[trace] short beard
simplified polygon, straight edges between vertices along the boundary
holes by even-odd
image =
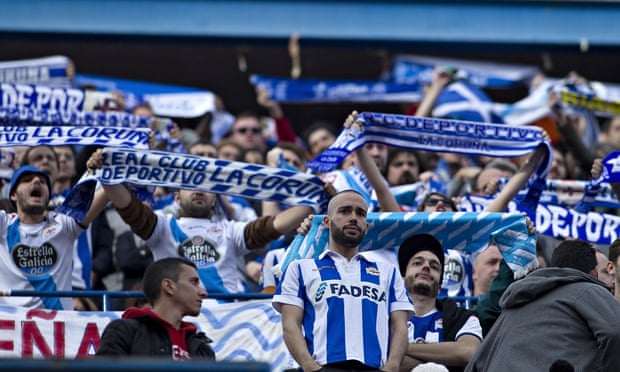
[[[421,283],[411,284],[415,280],[412,278],[407,278],[410,280],[404,280],[409,292],[413,294],[430,297],[436,297],[439,293],[440,289],[440,285],[437,283],[430,284],[426,283]]]
[[[27,205],[20,205],[20,208],[24,214],[31,215],[39,215],[44,213],[47,209],[46,207],[37,205],[31,205],[25,204]]]
[[[181,201],[180,206],[183,211],[188,217],[197,218],[211,218],[213,214],[213,208],[208,206],[194,206],[191,201]]]
[[[411,172],[405,171],[398,178],[397,183],[398,181],[397,186],[399,185],[403,185],[412,184],[416,182],[415,178]]]
[[[331,235],[334,241],[334,242],[347,248],[354,248],[359,246],[365,235],[363,231],[359,236],[355,237],[346,235],[343,231],[343,229],[339,229],[332,221],[330,224],[330,229]]]

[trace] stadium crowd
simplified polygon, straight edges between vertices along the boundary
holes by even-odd
[[[299,292],[311,268],[297,268],[294,274],[279,271],[297,234],[307,234],[314,214],[329,214],[330,248],[355,236],[353,257],[358,257],[357,246],[367,231],[341,223],[338,213],[358,213],[356,221],[373,212],[426,212],[431,214],[523,212],[534,246],[530,252],[537,257],[518,274],[505,258],[511,247],[486,235],[484,248],[468,250],[441,242],[430,234],[414,235],[397,247],[375,247],[358,260],[392,265],[404,280],[393,300],[400,310],[410,310],[402,370],[439,370],[441,364],[452,370],[540,369],[575,370],[597,366],[603,370],[620,365],[620,322],[606,317],[620,306],[613,298],[620,299],[620,272],[617,268],[620,240],[608,244],[576,235],[578,217],[574,217],[572,231],[538,226],[546,221],[537,210],[538,203],[576,210],[580,214],[596,213],[602,219],[617,219],[617,206],[595,204],[596,195],[587,193],[601,184],[593,182],[609,172],[603,160],[620,148],[620,117],[568,109],[557,92],[548,89],[546,103],[548,115],[529,124],[542,128],[540,145],[525,155],[496,157],[455,152],[410,149],[370,140],[343,158],[337,169],[324,172],[308,167],[345,132],[357,129],[364,132],[366,123],[356,111],[343,119],[343,123],[316,122],[299,134],[286,117],[285,109],[261,85],[256,87],[257,103],[267,115],[247,111],[226,115],[222,98],[217,98],[219,114],[209,113],[197,120],[156,117],[150,104],[142,101],[130,107],[120,94],[98,107],[99,111],[128,113],[149,119],[151,149],[165,153],[188,154],[240,167],[254,164],[318,177],[324,184],[326,199],[341,200],[334,210],[313,208],[309,205],[292,205],[259,197],[150,185],[143,199],[144,188],[120,184],[99,186],[83,218],[72,218],[55,209],[69,199],[84,176],[98,171],[106,162],[106,150],[96,145],[29,146],[2,147],[3,165],[12,171],[3,184],[0,222],[5,248],[0,256],[7,270],[0,272],[0,283],[7,288],[62,290],[142,290],[142,280],[147,267],[155,260],[180,256],[194,263],[207,296],[220,293],[275,293],[274,304],[287,316],[283,335],[292,337],[287,344],[305,370],[383,370],[399,370],[392,356],[365,364],[364,355],[331,359],[330,350],[320,350],[320,358],[309,362],[314,348],[308,340],[309,354],[294,346],[303,336],[291,330],[305,320],[293,307],[313,301]],[[518,297],[518,283],[530,280],[537,286],[536,275],[558,287],[577,282],[586,284],[558,296],[557,302],[592,302],[591,308],[565,306],[575,319],[559,312],[545,324],[527,324],[531,339],[561,337],[541,330],[569,322],[579,323],[566,350],[584,350],[584,356],[568,352],[550,353],[543,361],[531,351],[506,355],[522,345],[515,340],[528,334],[518,332],[511,338],[507,327],[525,323],[518,309],[535,308],[547,292]],[[422,99],[395,115],[472,121],[455,113],[433,115],[442,93],[467,80],[457,71],[437,66]],[[0,297],[0,304],[32,308],[96,310],[102,307],[100,298],[76,298],[72,301],[22,297]],[[526,206],[527,193],[538,186],[531,180],[547,161],[548,165],[534,208]],[[142,298],[113,300],[111,311],[150,307]],[[342,190],[353,190],[360,197],[342,207]],[[575,73],[566,78],[574,86],[589,82]],[[475,300],[469,310],[449,298]],[[487,360],[488,353],[501,353],[505,361]],[[396,332],[384,323],[379,329],[391,337]],[[608,193],[613,200],[617,184],[611,178]],[[345,248],[316,259],[327,260],[330,255],[344,256]],[[407,307],[397,295],[408,296],[411,308]],[[555,267],[547,277],[541,269]],[[342,332],[358,334],[348,325]],[[486,234],[482,231],[468,231],[470,235]],[[347,264],[336,264],[339,270],[346,270]],[[327,337],[321,330],[313,337]],[[494,344],[484,344],[488,335]],[[560,347],[549,342],[545,347]]]

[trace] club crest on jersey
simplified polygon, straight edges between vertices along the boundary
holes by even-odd
[[[56,234],[57,228],[54,226],[49,226],[43,230],[43,238],[47,239],[51,237]]]
[[[372,267],[368,267],[367,269],[366,267],[366,273],[370,275],[380,276],[380,271],[376,268]]]
[[[214,244],[201,236],[194,236],[181,243],[178,248],[179,254],[197,265],[198,268],[212,265],[220,259],[220,254],[216,249]]]
[[[59,255],[55,247],[51,244],[47,242],[38,247],[29,246],[21,243],[14,246],[11,252],[11,256],[16,267],[26,276],[39,276],[48,274],[57,264],[59,259]]]

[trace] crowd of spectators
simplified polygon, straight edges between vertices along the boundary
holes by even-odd
[[[58,252],[63,252],[64,282],[74,289],[141,290],[144,271],[152,261],[182,253],[183,239],[174,235],[174,226],[213,224],[230,235],[208,251],[220,271],[218,260],[226,261],[226,269],[204,284],[209,295],[220,292],[273,293],[279,282],[271,269],[281,261],[301,222],[311,211],[309,207],[284,205],[273,201],[257,200],[230,195],[164,188],[157,188],[149,205],[141,203],[123,186],[105,186],[97,192],[97,197],[85,221],[74,221],[53,211],[64,199],[87,168],[97,168],[97,148],[90,146],[43,146],[13,148],[13,178],[2,187],[3,226],[9,250],[13,228],[17,223],[22,242],[32,245],[43,244],[43,240],[29,240],[28,236],[60,226],[61,239],[54,243]],[[486,211],[506,211],[510,202],[524,186],[532,173],[525,158],[495,158],[448,153],[406,150],[377,143],[368,143],[345,159],[340,168],[345,171],[351,167],[361,170],[369,180],[377,195],[376,211],[408,211],[457,212],[461,198],[472,195],[502,199]],[[265,90],[257,87],[257,102],[268,116],[245,110],[215,125],[212,114],[192,123],[173,119],[173,125],[163,126],[146,102],[129,108],[120,99],[112,108],[151,118],[154,148],[167,151],[309,172],[306,163],[328,148],[336,139],[341,123],[316,122],[302,133],[296,131],[285,115],[285,109],[271,99]],[[565,112],[551,91],[548,102],[558,135],[551,142],[553,150],[549,180],[589,180],[600,171],[600,160],[613,151],[620,151],[620,116],[585,121],[584,115]],[[444,276],[443,295],[481,296],[489,292],[502,264],[502,255],[497,245],[492,244],[484,251],[471,254],[452,252],[446,246],[445,266],[434,271],[452,277],[455,270],[462,274],[456,286],[448,287]],[[609,247],[599,246],[598,277],[619,296],[618,242]],[[438,69],[424,99],[406,111],[429,118],[436,97],[454,81],[454,75]],[[569,237],[539,235],[537,250],[539,266],[547,266],[556,246]],[[397,188],[417,183],[434,183],[441,192],[413,196],[396,192]],[[100,299],[75,299],[74,306],[63,304],[64,309],[94,310],[101,307]],[[112,311],[146,305],[140,298],[112,302]],[[2,297],[0,303],[34,307],[47,307],[41,302],[20,302]],[[339,191],[339,174],[320,174],[324,181]],[[20,276],[6,272],[0,275],[3,283],[18,283]],[[481,343],[483,325],[476,333],[475,344]],[[599,135],[588,143],[586,132]],[[502,179],[512,180],[499,192]]]

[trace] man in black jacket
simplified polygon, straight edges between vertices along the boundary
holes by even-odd
[[[408,322],[408,333],[409,343],[406,354],[400,367],[400,371],[409,371],[418,364],[429,362],[439,363],[448,367],[450,371],[462,371],[481,343],[482,337],[482,328],[474,312],[458,307],[455,301],[448,299],[437,300],[437,296],[441,287],[445,257],[444,252],[439,241],[430,234],[416,234],[406,239],[401,245],[398,252],[398,260],[401,274],[404,278],[406,288],[414,304],[415,314]]]
[[[215,353],[209,345],[211,341],[203,332],[198,332],[194,324],[183,321],[185,315],[195,316],[199,314],[202,301],[208,294],[202,286],[194,263],[179,257],[160,259],[149,265],[143,277],[143,291],[153,309],[128,308],[120,319],[111,322],[104,330],[96,356],[116,356],[125,355],[159,357],[181,360],[201,358],[215,360]]]

